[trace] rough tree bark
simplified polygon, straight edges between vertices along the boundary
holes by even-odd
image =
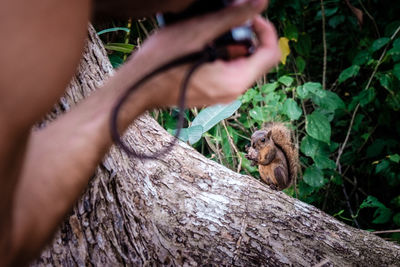
[[[311,206],[289,197],[280,192],[275,192],[251,177],[240,175],[204,157],[185,144],[181,142],[167,157],[153,161],[133,160],[117,149],[112,148],[97,169],[87,189],[56,234],[52,243],[32,265],[92,266],[143,265],[194,265],[281,266],[285,265],[310,266],[325,262],[325,266],[400,266],[400,247],[364,231],[357,230],[342,223]],[[112,69],[101,44],[91,26],[88,43],[80,67],[67,92],[45,121],[49,122],[91,93],[108,76],[112,74]],[[172,138],[149,116],[145,115],[135,121],[128,131],[126,140],[141,153],[157,150]]]

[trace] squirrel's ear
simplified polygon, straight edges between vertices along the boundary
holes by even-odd
[[[267,135],[266,136],[267,139],[270,139],[272,134],[272,131],[268,131]]]

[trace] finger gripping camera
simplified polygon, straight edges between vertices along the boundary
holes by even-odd
[[[255,48],[253,40],[254,36],[250,22],[248,22],[243,25],[234,28],[215,39],[212,44],[213,45],[221,50],[222,52],[220,56],[223,59],[228,60],[250,55],[254,52]],[[202,15],[220,10],[230,5],[235,1],[232,0],[195,0],[192,4],[180,13],[171,13],[157,14],[157,20],[161,28],[193,17]]]

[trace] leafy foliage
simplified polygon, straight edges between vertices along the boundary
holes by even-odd
[[[294,139],[300,150],[302,171],[294,186],[284,192],[312,204],[354,226],[359,225],[362,229],[389,230],[400,226],[400,124],[398,120],[400,108],[400,18],[400,4],[392,1],[349,1],[365,15],[362,26],[345,1],[336,0],[324,1],[325,14],[321,14],[321,1],[297,0],[278,1],[271,0],[267,16],[276,24],[280,37],[280,45],[283,51],[282,63],[240,97],[239,101],[223,116],[213,111],[216,107],[206,108],[199,112],[196,108],[185,112],[188,124],[182,133],[182,138],[204,155],[236,171],[251,175],[258,179],[259,175],[256,168],[244,157],[245,145],[249,143],[251,133],[269,121],[281,121],[287,123],[294,131]],[[133,45],[124,50],[110,49],[110,57],[115,67],[123,61],[130,48],[135,49],[145,34],[154,27],[149,20],[139,22],[135,22],[129,27],[123,24],[118,26],[130,28],[129,38],[111,31],[102,35],[106,44],[120,43]],[[171,109],[154,112],[156,118],[167,129],[174,130],[178,111]],[[326,17],[327,69],[323,71],[324,46],[322,40],[322,16]],[[388,238],[400,240],[400,235],[388,234]],[[326,78],[326,89],[321,83],[324,74]]]

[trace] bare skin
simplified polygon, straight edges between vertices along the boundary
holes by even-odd
[[[202,67],[193,77],[188,93],[188,106],[200,106],[232,101],[249,87],[261,75],[277,64],[280,57],[274,26],[257,15],[266,7],[266,0],[249,1],[203,17],[190,20],[159,31],[147,40],[140,51],[133,54],[126,64],[95,93],[75,108],[44,129],[32,133],[31,128],[52,106],[62,94],[74,73],[82,52],[91,6],[90,0],[41,0],[37,1],[15,0],[11,1],[1,0],[0,17],[0,34],[7,37],[7,43],[0,44],[0,60],[2,67],[0,73],[0,195],[0,266],[25,264],[37,255],[50,238],[61,221],[83,190],[95,168],[112,144],[108,126],[111,109],[121,94],[143,75],[156,67],[176,57],[202,48],[217,36],[249,19],[254,20],[254,29],[260,42],[257,52],[250,57],[228,62],[219,61]],[[179,83],[188,66],[184,66],[167,72],[155,78],[134,93],[133,100],[124,106],[118,123],[122,132],[138,116],[148,109],[176,105]],[[163,1],[162,9],[174,10],[186,5],[189,0],[172,0],[166,1],[146,0],[156,5]],[[154,11],[154,6],[150,4],[143,9],[138,8],[138,14],[145,14]],[[139,1],[130,0],[137,5]]]

